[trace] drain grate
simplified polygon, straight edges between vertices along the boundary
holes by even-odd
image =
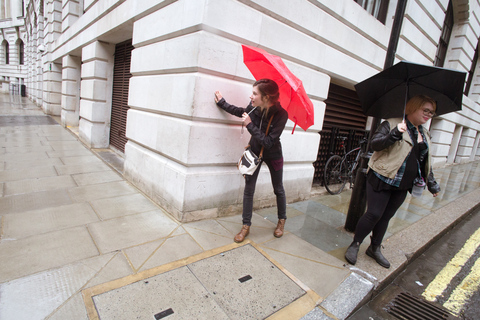
[[[447,309],[440,306],[438,306],[423,299],[416,297],[409,293],[402,292],[393,299],[386,307],[386,311],[390,314],[399,319],[406,320],[448,320],[461,319],[451,314]]]

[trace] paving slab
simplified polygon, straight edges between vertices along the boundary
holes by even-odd
[[[46,319],[49,315],[67,307],[71,312],[68,317],[62,319],[82,319],[82,315],[86,316],[86,310],[80,292],[89,281],[95,278],[97,273],[101,272],[109,263],[113,259],[113,255],[104,255],[95,257],[58,268],[52,269],[0,284],[0,319]],[[75,306],[70,303],[75,301]],[[80,297],[79,301],[76,297]]]
[[[61,159],[63,163],[63,164],[68,165],[89,164],[94,163],[103,163],[103,161],[96,156],[94,155],[86,155],[84,156],[76,156],[62,157]]]
[[[37,192],[25,194],[6,196],[0,198],[0,212],[5,214],[28,211],[70,204],[74,203],[66,190],[58,189],[60,190],[54,190]]]
[[[61,141],[42,141],[43,146],[49,146],[53,151],[72,150],[77,150],[85,149],[85,147],[78,141],[65,141],[59,140]]]
[[[100,220],[88,203],[78,203],[69,205],[55,207],[51,207],[39,210],[27,211],[4,215],[3,220],[3,236],[8,239],[19,239],[34,235],[45,233],[88,224]]]
[[[88,227],[99,249],[103,253],[110,252],[138,245],[166,237],[175,230],[178,224],[168,217],[160,210],[126,216],[99,222],[91,223]]]
[[[111,171],[102,171],[100,172],[84,173],[71,175],[73,179],[74,179],[78,186],[83,186],[102,183],[117,181],[122,181],[124,178],[115,172]]]
[[[6,152],[5,148],[1,148],[0,155],[0,161],[8,162],[25,161],[30,161],[33,159],[41,160],[44,159],[46,160],[49,159],[47,152],[43,151],[38,152],[14,154],[10,153],[6,153]]]
[[[6,165],[5,166],[6,170],[16,170],[28,168],[37,167],[48,166],[63,165],[63,163],[60,159],[56,158],[49,158],[39,159],[32,157],[31,158],[23,160],[16,159],[16,160],[9,161],[5,161]]]
[[[5,170],[0,172],[0,182],[3,182],[20,180],[46,177],[57,176],[57,172],[53,166],[43,166],[39,167],[32,167],[14,170]]]
[[[131,185],[125,181],[114,181],[116,182],[111,182],[100,184],[82,186],[74,188],[69,189],[69,192],[73,200],[77,202],[91,201],[101,199],[113,197],[117,197],[122,195],[138,193],[138,190]]]
[[[98,215],[104,220],[125,216],[133,214],[151,211],[160,209],[160,208],[147,198],[141,194],[137,193],[120,196],[89,201],[95,210]]]
[[[7,154],[18,154],[35,153],[39,153],[44,152],[51,151],[54,149],[50,146],[44,146],[26,146],[10,147],[6,147],[5,149]]]
[[[85,173],[90,173],[104,171],[110,171],[110,169],[107,164],[101,163],[93,163],[95,164],[91,164],[69,165],[61,165],[55,166],[56,171],[57,169],[58,175],[69,175]]]
[[[5,196],[20,194],[32,193],[36,192],[70,188],[77,187],[77,185],[71,176],[52,176],[54,177],[49,177],[33,179],[28,179],[17,181],[5,182]]]
[[[143,248],[137,247],[126,250],[126,254],[131,259],[133,266],[138,266],[137,270],[144,271],[160,265],[164,265],[169,263],[202,253],[204,250],[195,240],[190,234],[183,234],[178,236],[168,238],[164,241],[158,241],[154,244],[158,246],[152,250],[144,247]],[[145,257],[145,253],[152,252],[146,259]],[[143,258],[139,255],[139,250],[142,250]]]
[[[2,259],[0,266],[0,283],[12,280],[41,271],[62,266],[84,259],[99,255],[99,253],[89,233],[85,227],[76,227],[29,237],[13,241],[4,238],[0,243],[0,255]]]
[[[49,151],[45,153],[51,158],[68,157],[85,156],[89,156],[92,154],[91,151],[85,148],[77,148],[79,149],[71,150]]]

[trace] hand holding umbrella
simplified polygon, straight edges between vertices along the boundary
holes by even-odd
[[[248,115],[245,111],[242,116],[242,120],[245,126],[247,126],[250,122],[251,124],[251,119],[249,115],[249,113]]]

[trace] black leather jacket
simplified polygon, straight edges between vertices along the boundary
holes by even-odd
[[[390,123],[387,121],[383,121],[377,129],[370,142],[370,148],[374,151],[380,151],[385,149],[391,146],[396,142],[402,139],[402,134],[395,125],[394,129],[390,129]],[[439,185],[436,181],[433,174],[432,168],[430,166],[428,177],[424,178],[426,181],[428,190],[433,194],[440,192],[441,190]],[[423,158],[418,160],[423,161]]]
[[[263,159],[277,160],[283,158],[282,148],[280,140],[280,136],[284,130],[288,117],[287,111],[283,109],[279,103],[270,107],[267,115],[262,119],[262,113],[259,107],[249,114],[251,121],[246,127],[251,135],[250,143],[251,149],[258,156],[260,152],[263,145],[264,146]],[[237,107],[226,102],[224,98],[216,103],[221,108],[229,113],[241,118],[244,112],[249,113],[254,107],[250,104],[245,108]],[[273,118],[267,137],[265,134],[270,118],[273,113]]]

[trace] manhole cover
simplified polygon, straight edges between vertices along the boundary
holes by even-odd
[[[245,245],[240,247],[219,253],[160,274],[141,279],[106,292],[92,294],[93,305],[99,319],[164,319],[168,320],[179,319],[264,319],[301,298],[308,293],[303,288],[283,272],[252,245]]]

